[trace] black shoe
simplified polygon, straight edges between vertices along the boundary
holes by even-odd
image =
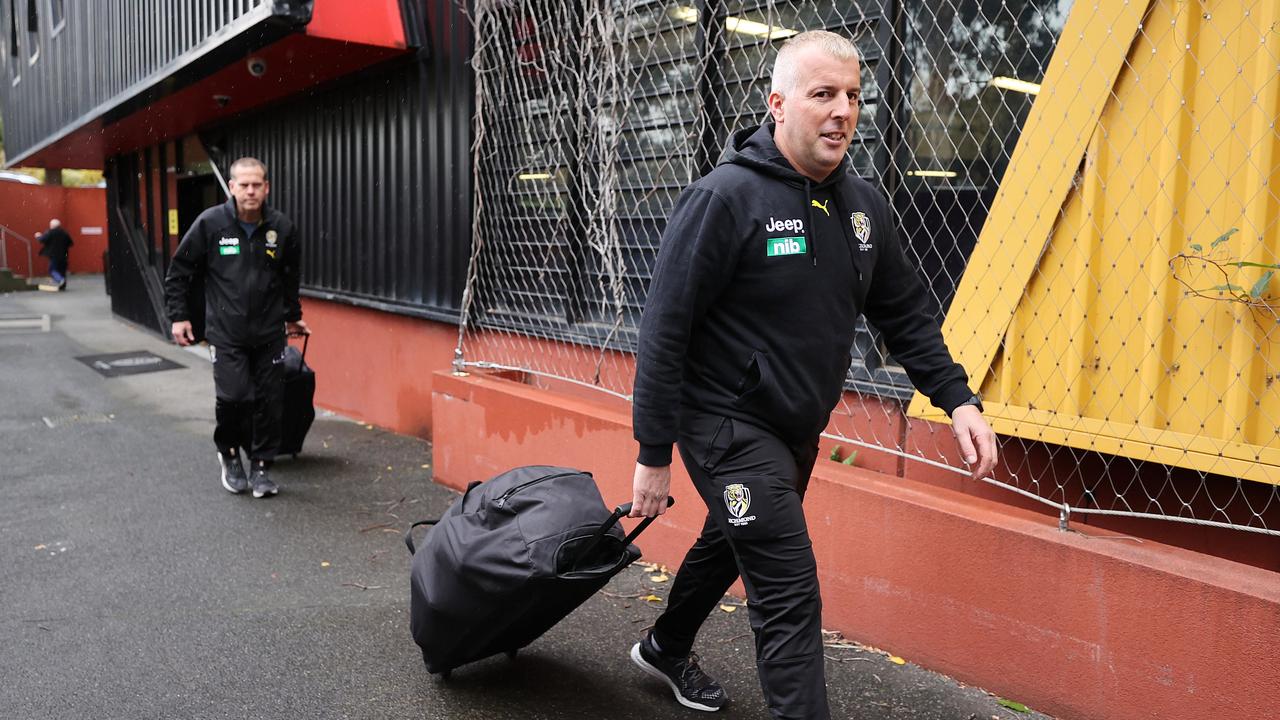
[[[221,482],[225,489],[234,494],[241,494],[250,486],[242,463],[238,455],[227,456],[220,452],[217,455],[221,469]]]
[[[717,711],[727,703],[728,699],[722,686],[702,671],[694,654],[681,658],[673,658],[660,653],[652,644],[651,635],[647,635],[644,639],[634,645],[630,654],[634,663],[647,673],[666,682],[673,691],[675,698],[681,705],[694,709],[711,712]]]
[[[252,490],[252,494],[254,498],[261,498],[277,494],[279,489],[275,482],[272,481],[265,466],[260,463],[254,463],[250,483]]]

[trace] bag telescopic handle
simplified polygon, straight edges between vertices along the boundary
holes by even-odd
[[[629,514],[632,508],[632,503],[627,503],[616,508],[608,519],[604,521],[594,534],[591,541],[580,555],[584,558],[588,557],[594,552],[608,531],[623,517]],[[632,543],[657,517],[645,517],[645,519],[624,539],[624,547]],[[674,497],[668,496],[667,501],[668,509],[675,504]]]
[[[630,544],[650,525],[657,519],[657,516],[653,516],[644,518],[637,527],[633,529],[631,533],[627,535],[624,542],[624,546]],[[608,527],[602,528],[601,534],[606,531],[622,517],[628,515],[632,508],[633,503],[627,503],[615,509],[612,521]],[[667,508],[672,507],[675,503],[674,497],[668,496],[667,501]]]

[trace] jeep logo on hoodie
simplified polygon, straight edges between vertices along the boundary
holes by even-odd
[[[784,237],[774,237],[766,239],[766,257],[772,257],[806,254],[807,250],[806,238],[802,235]],[[804,233],[804,223],[802,219],[796,218],[780,220],[770,216],[764,231],[771,233],[781,232],[798,233]]]
[[[804,223],[802,219],[797,218],[782,220],[778,220],[770,216],[769,222],[765,227],[765,231],[770,233],[779,232],[787,232],[804,233]]]

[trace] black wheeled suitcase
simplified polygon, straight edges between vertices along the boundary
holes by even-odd
[[[627,536],[617,522],[631,510],[628,504],[609,512],[590,473],[563,467],[527,466],[508,471],[484,482],[474,482],[439,520],[414,523],[404,537],[411,554],[410,626],[413,639],[420,646],[427,671],[447,677],[458,666],[501,653],[511,654],[528,645],[601,589],[610,579],[642,555],[632,542],[654,519],[646,518]],[[416,549],[412,533],[418,525],[434,525]]]
[[[301,351],[291,344],[285,347],[283,365],[283,407],[281,425],[281,442],[277,454],[297,456],[301,452],[304,440],[315,418],[314,399],[316,383],[315,373],[305,362],[305,356],[309,340],[309,334],[303,337],[303,347]]]

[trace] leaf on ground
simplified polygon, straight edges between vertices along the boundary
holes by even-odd
[[[657,574],[649,576],[649,580],[656,583],[663,583],[668,581],[669,576],[665,574]]]
[[[889,658],[890,662],[899,665],[905,665],[906,661],[902,658],[892,654]]]
[[[654,594],[650,594],[639,598],[642,600],[648,602],[662,602],[662,598]]]
[[[1023,704],[1018,702],[1000,698],[997,703],[1002,706],[1020,713],[1027,713],[1031,711]]]
[[[327,561],[322,561],[320,564],[322,568],[325,568],[330,567],[330,563]]]
[[[737,607],[732,605],[722,604],[719,607],[723,612],[728,613],[732,613],[736,611]]]
[[[45,544],[39,544],[41,545],[37,545],[32,549],[37,550],[42,550],[47,549],[47,545]]]
[[[387,466],[386,469],[388,471],[392,471],[393,469],[393,467],[391,466]]]
[[[431,466],[428,464],[422,464],[420,467],[423,469],[427,469]]]

